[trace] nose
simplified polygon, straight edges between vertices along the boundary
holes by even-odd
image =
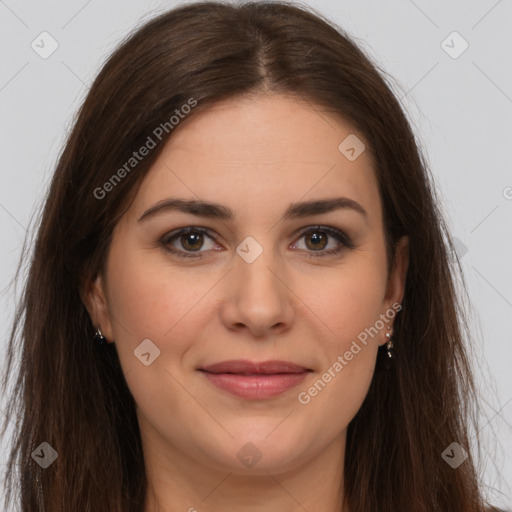
[[[221,309],[221,320],[228,330],[248,331],[254,338],[262,338],[282,333],[289,329],[293,322],[295,312],[294,303],[295,297],[292,290],[292,284],[283,265],[280,265],[270,250],[264,250],[256,260],[249,262],[235,254],[234,267],[227,277],[225,285],[225,294]]]

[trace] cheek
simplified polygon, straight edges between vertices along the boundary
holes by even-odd
[[[319,317],[324,323],[326,327],[326,348],[330,353],[348,350],[351,340],[355,339],[359,334],[372,327],[384,312],[383,305],[386,289],[386,272],[385,265],[380,260],[375,253],[368,252],[364,257],[355,258],[346,265],[317,281],[315,287],[311,281],[304,284],[303,292],[308,305]],[[306,295],[306,289],[310,290]]]
[[[366,396],[373,377],[378,349],[378,343],[384,333],[374,328],[379,319],[381,302],[374,289],[370,292],[370,288],[361,288],[358,293],[346,288],[337,291],[338,301],[326,304],[323,317],[332,332],[321,340],[321,366],[314,379],[308,383],[308,387],[301,387],[298,391],[297,400],[310,420],[316,423],[316,428],[327,430],[327,436],[334,436],[341,430],[347,427],[360,408]],[[319,424],[329,417],[330,419],[325,425]]]
[[[307,302],[313,311],[317,312],[325,328],[325,336],[320,340],[322,353],[322,366],[316,379],[309,388],[299,390],[305,393],[299,401],[301,404],[311,403],[311,411],[316,410],[322,418],[332,406],[337,407],[336,428],[348,424],[360,407],[366,395],[373,376],[379,343],[383,340],[387,324],[381,317],[386,288],[386,275],[385,260],[380,260],[378,251],[367,251],[364,256],[353,260],[323,282],[324,286],[310,287],[316,291],[309,294]]]
[[[125,364],[129,362],[128,353],[133,351],[143,340],[150,339],[161,351],[162,360],[166,359],[168,353],[178,354],[186,348],[187,340],[192,337],[183,331],[191,328],[190,317],[200,309],[205,296],[215,283],[214,276],[197,278],[193,269],[188,272],[163,265],[160,258],[158,263],[153,264],[150,257],[142,251],[128,251],[121,253],[120,249],[114,248],[109,259],[109,307],[115,339],[121,359],[125,353]],[[200,324],[194,323],[194,329],[201,329]]]

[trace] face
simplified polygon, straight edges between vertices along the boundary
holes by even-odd
[[[142,184],[130,208],[119,221],[113,233],[105,274],[98,276],[86,301],[93,323],[100,326],[108,341],[115,341],[125,377],[135,401],[144,445],[164,456],[181,454],[198,464],[235,473],[276,472],[296,469],[321,455],[343,449],[347,426],[362,404],[373,376],[378,346],[384,344],[403,294],[407,260],[407,239],[398,246],[396,264],[388,275],[380,196],[370,154],[354,144],[354,135],[364,144],[364,138],[349,125],[297,99],[278,95],[224,102],[187,121],[176,130]],[[229,366],[205,369],[232,360],[259,363],[277,360],[298,366]],[[352,144],[339,145],[350,135]]]

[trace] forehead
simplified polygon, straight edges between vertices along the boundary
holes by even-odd
[[[311,200],[342,195],[362,203],[370,215],[378,215],[380,201],[370,153],[364,150],[355,160],[347,158],[347,140],[359,152],[365,142],[363,137],[344,121],[301,99],[288,96],[274,95],[224,101],[202,112],[178,126],[144,180],[133,205],[139,210],[172,195],[213,201],[230,206],[234,211],[247,212],[271,211],[276,204],[281,211],[289,203],[301,200]]]

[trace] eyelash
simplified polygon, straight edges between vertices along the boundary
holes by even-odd
[[[299,234],[299,240],[306,235],[311,233],[320,232],[325,233],[333,237],[339,241],[341,245],[334,249],[318,251],[311,251],[311,253],[303,256],[310,258],[330,256],[340,253],[344,249],[352,249],[356,246],[349,237],[342,231],[332,228],[324,226],[314,226],[306,229]],[[184,234],[193,233],[200,233],[207,236],[216,242],[209,229],[198,227],[187,227],[174,232],[166,233],[160,240],[160,244],[164,246],[165,250],[179,257],[188,258],[201,258],[200,253],[205,251],[183,251],[170,248],[170,244]],[[198,255],[193,253],[199,253]]]

